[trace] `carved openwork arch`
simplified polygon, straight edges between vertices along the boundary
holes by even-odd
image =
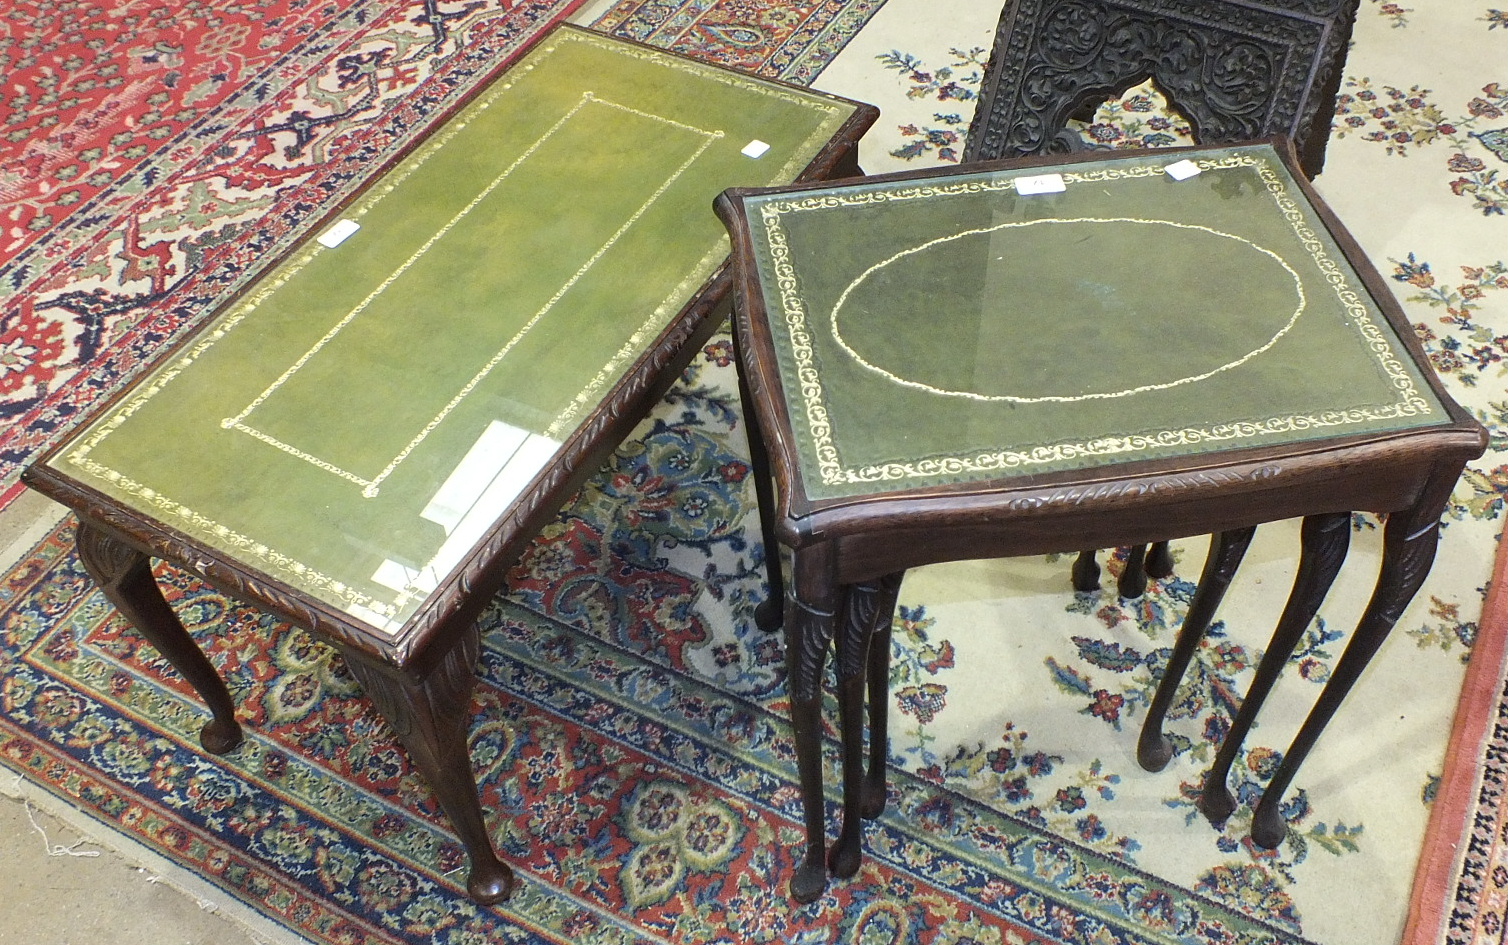
[[[1266,3],[1202,0],[1010,0],[1002,14],[965,152],[965,161],[1073,151],[1083,146],[1068,120],[1149,78],[1189,123],[1200,143],[1226,143],[1281,133],[1294,138],[1306,173],[1313,178],[1321,168],[1357,0],[1270,0]]]

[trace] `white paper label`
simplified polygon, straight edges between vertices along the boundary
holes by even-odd
[[[757,159],[761,157],[770,150],[772,145],[757,139],[751,141],[743,148],[741,153],[751,158]]]
[[[1166,166],[1164,172],[1175,180],[1181,181],[1200,174],[1200,168],[1191,160],[1186,159]]]
[[[361,227],[356,222],[346,219],[342,219],[334,224],[323,234],[317,238],[317,242],[328,248],[334,248],[357,231]]]
[[[1066,188],[1066,182],[1061,174],[1053,173],[1042,175],[1016,178],[1013,182],[1017,193],[1022,196],[1064,192]]]

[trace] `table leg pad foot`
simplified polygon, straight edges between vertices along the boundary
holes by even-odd
[[[1224,784],[1217,784],[1211,785],[1207,783],[1203,789],[1199,803],[1200,810],[1212,824],[1220,824],[1227,820],[1235,810],[1237,805],[1234,797]]]
[[[765,632],[773,632],[781,629],[783,622],[783,608],[782,601],[774,598],[770,598],[757,605],[754,614],[754,621],[757,628]]]
[[[828,870],[831,876],[844,879],[850,878],[858,873],[862,860],[862,849],[860,843],[853,843],[849,844],[839,843],[832,848],[829,854]]]
[[[1267,803],[1264,798],[1255,811],[1251,834],[1252,841],[1259,847],[1268,850],[1276,849],[1286,837],[1287,825],[1277,805]]]
[[[473,866],[467,882],[467,891],[471,899],[481,905],[492,905],[506,900],[512,893],[515,883],[514,873],[506,864],[495,861],[490,864],[477,864]]]
[[[803,904],[810,903],[818,899],[825,889],[827,880],[827,870],[825,865],[820,859],[815,862],[809,861],[802,864],[793,875],[789,885],[790,894],[793,900]]]
[[[225,723],[216,719],[205,724],[200,731],[199,739],[202,747],[211,754],[220,755],[226,754],[240,745],[243,739],[243,734],[239,725],[234,722]]]
[[[1163,579],[1171,576],[1175,573],[1176,565],[1171,551],[1167,542],[1158,542],[1149,547],[1144,565],[1145,572],[1149,577]]]
[[[882,815],[887,805],[887,792],[885,783],[875,784],[866,784],[861,807],[861,815],[864,819],[873,820]]]
[[[1148,574],[1145,568],[1146,546],[1139,545],[1127,548],[1122,571],[1117,581],[1117,594],[1122,601],[1136,600],[1144,596],[1148,585]]]
[[[1171,741],[1159,731],[1143,738],[1138,743],[1137,757],[1139,764],[1146,770],[1150,772],[1157,772],[1162,770],[1172,758],[1174,752]]]
[[[1101,571],[1097,562],[1095,551],[1083,551],[1076,560],[1071,570],[1072,585],[1075,591],[1086,593],[1091,593],[1098,590]]]

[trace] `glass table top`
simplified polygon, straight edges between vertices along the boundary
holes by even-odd
[[[107,414],[94,420],[48,460],[53,469],[335,607],[383,634],[397,633],[724,261],[729,246],[710,204],[723,188],[793,181],[857,110],[853,103],[712,68],[575,28],[557,29],[342,212],[339,219],[271,270]]]
[[[1187,155],[1143,151],[1124,158],[1010,172],[976,172],[744,197],[760,283],[807,497],[819,500],[1447,423],[1445,409],[1270,144],[1198,151],[1191,167]]]

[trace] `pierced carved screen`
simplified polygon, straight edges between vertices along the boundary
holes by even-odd
[[[1190,119],[1196,139],[1203,144],[1233,143],[1278,133],[1294,138],[1305,173],[1312,178],[1320,172],[1357,4],[1356,0],[1272,0],[1262,3],[1204,0],[1011,0],[1003,11],[963,158],[970,161],[1079,150],[1083,142],[1067,125],[1072,117],[1150,78],[1178,112]]]

